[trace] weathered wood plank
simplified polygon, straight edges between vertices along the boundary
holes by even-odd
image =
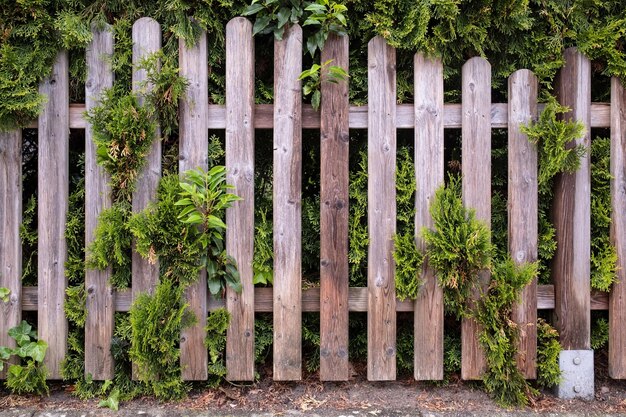
[[[22,313],[22,285],[21,281],[22,269],[22,245],[19,231],[22,220],[22,130],[14,130],[9,132],[0,132],[0,237],[0,287],[8,288],[10,292],[8,303],[0,301],[0,345],[12,348],[16,347],[14,339],[8,336],[8,330],[20,324]],[[6,369],[0,372],[0,379],[4,379],[6,375]],[[14,358],[11,363],[16,363]]]
[[[527,136],[521,132],[521,126],[537,120],[537,104],[538,80],[532,72],[527,70],[520,70],[510,75],[508,83],[509,111],[508,144],[508,229],[509,251],[514,262],[519,265],[535,262],[537,258],[538,232],[538,197],[537,168],[537,148],[529,142]],[[523,289],[518,303],[513,307],[512,320],[518,324],[519,333],[517,363],[520,370],[527,379],[536,379],[537,339],[537,284],[536,279]]]
[[[69,80],[67,51],[60,51],[57,56],[50,76],[43,80],[38,91],[48,97],[39,118],[38,175],[38,289],[39,293],[38,328],[39,338],[46,341],[49,347],[44,362],[50,379],[59,379],[62,360],[66,355],[68,326],[64,311],[64,302],[67,279],[65,275],[65,263],[67,259],[67,246],[64,234],[68,207],[69,179]]]
[[[143,17],[135,22],[132,27],[133,49],[132,57],[134,69],[132,76],[133,89],[138,96],[140,103],[143,103],[144,97],[154,87],[146,83],[147,77],[147,70],[137,68],[138,64],[148,56],[157,52],[161,49],[161,29],[159,23],[150,17]],[[145,165],[138,175],[135,190],[132,197],[132,209],[135,213],[144,210],[150,202],[155,200],[159,181],[161,176],[161,145],[160,128],[157,127],[152,145],[148,154]],[[142,257],[133,249],[132,258],[132,289],[133,299],[143,292],[151,293],[158,282],[159,274],[159,266],[158,259],[147,260]]]
[[[348,293],[348,306],[350,312],[367,312],[368,304],[367,287],[350,287]],[[269,287],[255,288],[255,312],[262,312],[269,313],[273,311],[273,289]],[[537,292],[537,310],[549,310],[554,309],[554,285],[538,285]],[[302,291],[302,312],[320,312],[320,293],[319,288],[311,288]],[[37,287],[23,287],[22,292],[22,311],[37,311],[38,303]],[[130,289],[114,291],[114,301],[115,311],[125,312],[129,311],[132,301],[132,297]],[[608,310],[609,296],[607,292],[591,291],[591,310]],[[414,312],[414,302],[409,300],[396,300],[396,312]],[[207,299],[208,310],[212,311],[226,306],[223,299],[216,299],[209,295]]]
[[[414,157],[416,181],[417,185],[416,194],[415,235],[419,250],[425,250],[425,243],[421,237],[421,231],[423,227],[433,228],[433,221],[429,210],[436,191],[444,182],[444,129],[443,116],[444,110],[443,65],[441,60],[427,58],[422,54],[416,54],[414,58],[415,122],[415,140]],[[416,380],[443,380],[443,346],[444,324],[443,292],[437,281],[437,276],[426,260],[419,277],[424,283],[415,302],[414,329],[414,376]]]
[[[348,262],[349,166],[349,113],[348,80],[337,83],[323,82],[321,86],[321,166],[320,189],[320,283],[321,287],[320,324],[320,379],[331,381],[349,380],[350,374],[348,355],[348,298],[349,276]],[[332,59],[332,65],[336,65],[348,71],[349,65],[349,47],[348,36],[330,35],[321,54],[322,63]]]
[[[273,217],[274,237],[274,369],[273,380],[301,380],[302,351],[301,322],[301,200],[302,165],[301,144],[302,139],[301,118],[301,84],[298,78],[302,70],[302,29],[296,24],[285,31],[283,40],[274,42],[274,92],[275,96],[274,115]]]
[[[85,376],[91,375],[94,380],[108,380],[113,378],[114,364],[110,348],[114,329],[114,309],[112,288],[109,282],[111,275],[111,267],[104,270],[85,269],[85,286],[87,293],[86,305],[87,313],[85,327]],[[85,243],[88,247],[94,239],[100,213],[111,207],[111,192],[109,184],[110,178],[103,168],[97,162],[97,153],[91,128],[87,126],[85,133]],[[88,111],[97,105],[104,89],[112,87],[114,75],[110,63],[114,48],[114,37],[110,26],[100,30],[93,28],[93,38],[86,51],[87,74],[86,89],[86,110]]]
[[[179,171],[182,177],[185,171],[200,167],[206,170],[208,166],[208,84],[207,43],[206,32],[202,31],[194,46],[188,47],[182,39],[179,43],[179,57],[180,75],[186,78],[189,82],[185,97],[180,103],[179,140]],[[208,376],[208,353],[204,345],[206,320],[207,316],[207,290],[206,271],[202,270],[197,281],[186,290],[185,298],[191,312],[196,316],[197,324],[182,331],[180,344],[181,354],[182,376],[183,380],[206,380]]]
[[[252,35],[252,24],[247,18],[239,17],[230,21],[226,28],[226,156],[227,182],[235,187],[233,192],[243,199],[227,210],[226,248],[228,253],[236,260],[243,289],[239,294],[228,287],[226,303],[231,319],[227,334],[226,355],[227,379],[235,381],[254,381],[255,338],[254,333],[254,289],[252,263],[254,252],[254,87],[255,68],[254,63],[254,41]]]
[[[395,285],[395,264],[393,258],[393,239],[396,229],[396,188],[395,179],[396,157],[396,94],[395,49],[386,44],[385,40],[380,36],[372,39],[368,45],[368,230],[369,234],[368,263],[368,380],[396,380],[396,308]]]
[[[477,219],[484,221],[487,225],[491,225],[491,106],[491,69],[489,64],[484,58],[476,57],[466,62],[462,69],[462,155],[463,171],[462,186],[463,202],[466,207],[475,209]],[[478,338],[481,329],[474,319],[465,318],[462,322],[462,379],[480,379],[486,367],[484,352],[480,345]],[[487,288],[490,278],[489,271],[482,271],[479,278],[483,289]],[[478,297],[478,290],[473,297]]]
[[[592,116],[591,121],[591,128],[610,128],[610,108],[608,103],[597,102],[591,105]],[[273,104],[255,104],[254,128],[258,129],[273,129]],[[413,104],[397,104],[397,129],[413,129],[415,124]],[[226,123],[226,109],[224,105],[210,104],[209,109],[208,129],[225,129]],[[367,129],[367,120],[368,106],[350,106],[349,125],[350,129]],[[444,128],[461,128],[461,105],[449,103],[444,105]],[[491,109],[492,122],[491,128],[508,128],[507,103],[493,103]],[[321,125],[320,114],[312,109],[310,105],[303,103],[302,124],[303,129],[319,129]],[[84,129],[86,124],[83,117],[84,106],[80,104],[71,104],[70,109],[70,128]],[[538,107],[539,114],[543,109],[545,105],[540,103]],[[38,124],[32,123],[29,127],[36,128]]]
[[[609,300],[609,373],[612,378],[619,379],[626,379],[626,334],[623,330],[626,319],[626,219],[624,215],[626,211],[626,91],[619,78],[612,78],[611,83],[611,159],[610,166],[612,178],[611,184],[612,217],[611,230],[611,242],[615,247],[618,255],[617,272],[617,282],[613,285]]]
[[[148,17],[143,17],[135,22],[132,28],[133,50],[132,60],[133,64],[132,85],[140,103],[143,104],[145,95],[149,93],[153,86],[147,83],[147,70],[137,68],[142,60],[161,49],[161,29],[159,23]],[[135,190],[132,197],[132,210],[135,214],[145,209],[151,201],[155,200],[159,181],[161,176],[161,142],[160,127],[156,126],[154,139],[147,157],[145,165],[139,173]],[[132,283],[131,290],[133,300],[143,293],[152,293],[159,279],[159,262],[157,258],[145,259],[133,247],[132,256]],[[133,379],[139,378],[136,366],[132,368]]]
[[[555,194],[553,208],[553,219],[556,232],[557,249],[552,266],[552,276],[555,288],[555,322],[563,349],[567,350],[590,349],[590,202],[591,198],[590,171],[590,160],[587,155],[580,159],[580,167],[575,173],[558,175],[555,182]],[[557,90],[560,102],[572,110],[563,116],[568,120],[579,120],[586,126],[586,134],[567,145],[571,147],[581,144],[588,148],[590,144],[590,134],[591,72],[590,61],[574,48],[568,48],[565,53],[565,65],[560,73]]]

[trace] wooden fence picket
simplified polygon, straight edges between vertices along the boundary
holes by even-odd
[[[579,350],[590,349],[590,257],[591,253],[590,226],[591,185],[590,180],[590,157],[586,155],[580,159],[580,168],[574,173],[564,173],[559,175],[555,182],[555,191],[553,207],[553,215],[557,246],[552,268],[552,275],[555,287],[555,323],[560,336],[561,343],[564,350]],[[586,130],[583,136],[576,140],[574,144],[583,144],[586,148],[590,148],[590,137],[591,69],[590,61],[574,48],[568,48],[565,53],[565,64],[560,73],[557,92],[561,103],[572,110],[565,115],[566,120],[577,120],[583,122]]]
[[[320,229],[320,380],[348,380],[350,376],[348,356],[348,299],[349,277],[348,259],[349,169],[349,121],[348,80],[336,83],[324,82],[321,86],[321,122]],[[326,62],[330,60],[332,65],[338,66],[348,71],[349,61],[349,44],[347,36],[330,35],[322,52],[321,61]]]
[[[44,362],[50,379],[61,379],[61,365],[67,350],[68,325],[64,310],[65,291],[67,286],[67,278],[65,274],[65,263],[67,259],[67,245],[64,234],[68,209],[69,191],[69,79],[68,56],[67,51],[60,51],[57,56],[50,76],[43,80],[38,91],[48,98],[39,117],[38,168],[38,297],[39,301],[38,316],[38,337],[48,343],[48,349]]]
[[[22,313],[22,276],[22,244],[20,236],[20,227],[22,220],[22,132],[20,128],[9,132],[0,132],[0,272],[0,287],[8,288],[10,291],[8,303],[0,301],[0,346],[15,348],[15,341],[8,334],[8,330],[20,324]],[[6,378],[6,368],[0,374],[0,379]],[[16,363],[14,358],[11,363]]]
[[[208,170],[208,86],[207,41],[206,32],[202,31],[194,46],[187,46],[182,38],[179,42],[179,57],[180,75],[186,78],[189,82],[185,98],[180,102],[179,143],[179,170],[181,177],[186,171],[198,168]],[[193,313],[197,320],[196,324],[183,330],[180,343],[182,374],[183,380],[206,380],[208,376],[208,352],[204,345],[206,320],[207,316],[207,284],[206,269],[200,273],[197,281],[186,290],[185,298],[189,306],[189,311]]]
[[[466,62],[462,69],[462,164],[463,168],[462,191],[464,206],[476,210],[476,218],[490,225],[491,220],[491,68],[489,63],[481,57],[475,57]],[[462,379],[480,379],[485,369],[486,364],[483,350],[480,345],[478,338],[480,327],[474,319],[464,318],[462,322]],[[480,278],[481,285],[485,290],[490,280],[489,271],[481,271]],[[476,291],[473,296],[478,297]]]
[[[302,70],[302,29],[298,24],[285,30],[283,39],[274,43],[274,94],[275,98],[274,113],[273,205],[274,267],[274,352],[274,380],[300,380],[302,372],[301,256],[302,129],[301,113],[302,107],[301,84],[298,78]]]
[[[160,24],[152,18],[145,17],[136,21],[132,26],[133,53],[132,58],[133,64],[132,85],[142,105],[145,97],[153,86],[147,84],[147,71],[136,66],[150,55],[158,52],[161,48],[161,31]],[[137,176],[136,187],[132,197],[132,209],[135,213],[144,210],[150,202],[155,200],[159,181],[161,176],[161,142],[160,127],[156,128],[155,137],[146,160],[146,164]],[[134,300],[140,293],[151,293],[159,280],[159,265],[158,260],[148,260],[141,257],[134,249],[132,255],[132,295]]]
[[[114,329],[114,319],[113,290],[110,284],[111,268],[103,270],[85,269],[85,287],[87,292],[86,307],[87,312],[85,326],[85,376],[90,375],[95,380],[111,380],[114,375],[114,365],[110,347]],[[111,190],[109,185],[110,177],[98,163],[96,146],[93,140],[93,132],[89,124],[85,130],[85,244],[87,248],[94,239],[99,215],[105,210],[111,207]],[[87,77],[85,96],[87,111],[98,105],[103,90],[112,87],[114,75],[110,64],[114,46],[114,36],[110,27],[99,29],[93,28],[93,38],[86,51]]]
[[[521,127],[537,119],[537,103],[538,81],[535,75],[527,70],[518,70],[509,77],[508,87],[509,91],[508,164],[508,229],[509,251],[514,262],[519,265],[535,262],[537,258],[538,232],[538,212],[537,151],[536,146],[530,143],[527,136],[521,132]],[[536,379],[537,339],[537,284],[536,279],[522,290],[519,303],[513,307],[512,320],[519,325],[519,334],[517,362],[520,370],[527,379]]]
[[[616,379],[626,379],[626,332],[622,331],[626,319],[626,219],[624,215],[626,211],[626,152],[626,91],[620,79],[614,77],[611,81],[611,172],[612,177],[611,184],[612,217],[611,236],[612,245],[615,245],[618,256],[617,273],[617,282],[613,285],[609,301],[609,375]]]
[[[443,65],[440,59],[430,59],[421,54],[416,54],[414,58],[415,119],[415,138],[414,161],[417,188],[416,193],[415,233],[418,250],[425,251],[425,242],[420,238],[422,227],[433,228],[433,221],[429,210],[436,191],[444,182],[444,127],[443,118],[444,106]],[[443,357],[444,319],[443,292],[437,281],[434,269],[430,268],[426,259],[419,278],[424,282],[415,302],[414,321],[414,376],[416,380],[443,380]]]
[[[368,380],[394,380],[396,376],[396,308],[395,285],[395,265],[393,257],[393,239],[396,229],[396,187],[395,180],[396,158],[396,76],[395,66],[396,53],[394,48],[389,46],[382,37],[376,37],[368,43],[368,224],[369,239],[368,262]]]
[[[254,381],[255,338],[254,331],[254,289],[252,263],[254,252],[254,132],[254,44],[251,22],[241,16],[230,21],[226,28],[226,121],[226,157],[227,183],[234,186],[233,193],[243,198],[226,211],[226,251],[236,260],[243,290],[239,293],[227,288],[226,303],[231,319],[227,333],[226,354],[227,379],[233,381]]]

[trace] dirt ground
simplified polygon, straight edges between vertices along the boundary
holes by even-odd
[[[324,415],[326,410],[351,410],[350,414],[356,414],[355,410],[361,410],[363,415],[386,415],[380,410],[394,410],[400,411],[419,410],[424,414],[429,412],[476,413],[483,415],[491,415],[503,410],[492,401],[480,388],[479,384],[460,381],[454,377],[446,386],[438,386],[432,383],[417,382],[408,376],[401,377],[395,382],[367,382],[364,369],[359,369],[351,381],[338,383],[320,382],[317,374],[308,374],[303,381],[290,383],[274,382],[266,375],[272,369],[261,369],[263,376],[259,382],[247,385],[224,384],[218,389],[208,389],[196,384],[188,399],[173,403],[163,403],[151,398],[140,398],[120,405],[120,409],[133,410],[152,409],[213,411],[218,414],[239,414],[246,411],[255,412],[269,412],[280,414],[295,409],[305,414],[316,412]],[[607,378],[605,369],[600,366],[597,370],[595,401],[559,400],[550,392],[544,392],[522,411],[542,413],[555,413],[626,414],[626,381],[617,381]],[[52,383],[50,397],[34,397],[9,395],[5,392],[0,393],[0,410],[28,409],[42,411],[51,410],[96,409],[98,400],[82,401],[71,395],[72,385]]]

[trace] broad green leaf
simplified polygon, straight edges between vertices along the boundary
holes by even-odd
[[[302,26],[315,25],[321,25],[321,22],[317,19],[311,17],[306,20],[305,21]]]
[[[177,206],[193,204],[192,200],[188,198],[184,198],[175,202],[174,205]]]
[[[246,16],[253,15],[264,9],[263,5],[256,3],[252,3],[254,4],[249,5],[242,14],[242,16]]]
[[[183,223],[192,224],[202,224],[203,220],[201,215],[197,213],[191,213],[187,218],[182,220]]]
[[[9,301],[10,289],[4,287],[0,287],[0,300],[6,303],[7,302]]]
[[[282,7],[277,14],[278,22],[278,28],[282,28],[289,20],[291,14],[291,10],[285,7]]]
[[[14,354],[14,350],[4,346],[0,346],[0,360],[1,360],[5,361],[9,359],[12,354]]]
[[[306,7],[305,10],[310,11],[312,11],[320,13],[325,13],[327,9],[324,5],[315,3],[313,3]]]
[[[271,17],[272,16],[264,15],[266,16],[261,16],[257,18],[254,24],[253,29],[253,36],[259,33],[265,29],[268,25],[270,23]]]
[[[215,228],[220,228],[225,229],[226,225],[222,220],[217,217],[213,215],[209,215],[207,218],[207,222],[208,226]]]
[[[219,278],[215,278],[213,279],[207,279],[208,286],[209,290],[212,295],[218,295],[220,292],[222,287]]]
[[[8,331],[8,335],[14,339],[15,339],[18,346],[22,346],[24,344],[29,342],[31,338],[32,332],[32,327],[27,322],[23,320],[18,326],[12,328]]]

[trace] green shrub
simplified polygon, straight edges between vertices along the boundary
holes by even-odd
[[[48,394],[49,390],[46,382],[47,372],[43,363],[48,345],[45,341],[37,339],[36,333],[26,321],[22,321],[18,326],[9,329],[8,335],[15,340],[17,347],[12,349],[7,347],[0,347],[0,371],[4,369],[5,365],[8,365],[7,378],[5,382],[6,387],[12,392],[20,395],[33,393],[38,394]],[[8,363],[12,356],[19,358],[19,363],[15,364]]]

